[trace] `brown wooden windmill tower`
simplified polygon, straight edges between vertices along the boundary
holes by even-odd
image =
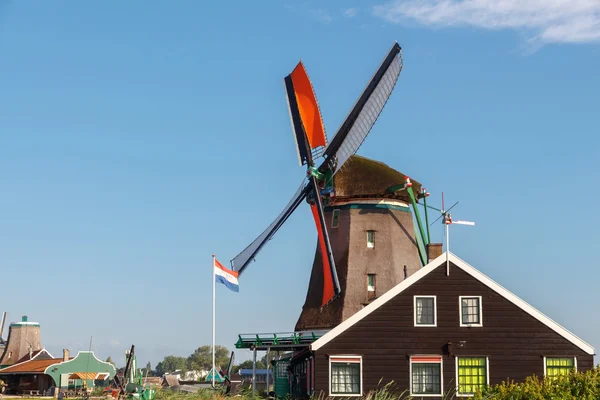
[[[405,176],[381,163],[354,155],[363,142],[378,118],[393,90],[403,66],[400,46],[395,42],[332,140],[328,143],[321,116],[310,80],[301,62],[285,80],[286,93],[300,164],[306,166],[307,174],[296,193],[278,217],[247,247],[232,260],[232,267],[241,275],[263,247],[305,199],[310,205],[318,235],[318,246],[305,305],[296,327],[297,330],[331,328],[357,311],[372,298],[392,287],[421,266],[426,257],[422,246],[419,254],[409,203],[416,207],[415,188],[419,194],[419,183],[404,192]],[[319,166],[315,163],[317,159],[323,159]]]
[[[321,304],[323,281],[323,269],[322,254],[318,245],[316,252],[305,303],[295,328],[296,331],[330,329],[342,322],[370,302],[396,285],[423,266],[419,252],[418,235],[415,229],[414,217],[410,207],[412,202],[408,192],[404,189],[391,194],[389,189],[405,182],[405,175],[380,162],[354,155],[348,162],[342,171],[335,176],[335,198],[325,210],[325,216],[341,289],[340,295],[323,308]],[[412,190],[417,193],[421,193],[421,184],[412,180]],[[428,250],[441,252],[441,246],[431,245]],[[434,257],[440,254],[430,254]]]

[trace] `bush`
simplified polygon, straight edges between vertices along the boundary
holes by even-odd
[[[600,399],[600,366],[586,372],[575,372],[568,375],[551,378],[540,379],[536,376],[527,378],[525,382],[518,384],[511,382],[507,382],[485,389],[482,394],[477,394],[473,399],[484,400],[544,400],[548,399],[555,400],[596,400]]]

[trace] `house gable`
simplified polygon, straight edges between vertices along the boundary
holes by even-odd
[[[484,312],[483,319],[485,325],[481,328],[461,328],[465,329],[486,329],[486,315],[497,315],[496,318],[501,318],[501,312],[511,311],[511,315],[526,316],[539,322],[537,329],[549,330],[575,346],[585,354],[591,355],[595,354],[594,348],[528,304],[452,253],[448,253],[448,259],[451,264],[451,271],[450,276],[446,276],[446,252],[440,256],[355,314],[327,333],[311,345],[311,350],[315,351],[320,349],[355,325],[368,317],[382,307],[392,308],[393,299],[401,294],[408,295],[413,291],[415,285],[423,291],[429,291],[431,295],[459,290],[460,295],[477,295],[473,292],[482,291],[485,287],[490,294],[503,299],[503,309],[487,308],[485,298],[483,306]],[[395,314],[397,319],[413,318],[412,303],[409,308],[399,309]],[[427,286],[427,281],[430,274],[435,274],[437,285]],[[442,304],[438,310],[439,318],[443,319],[450,310],[444,312]],[[409,321],[404,323],[403,327],[413,327],[413,323]],[[458,296],[452,308],[458,310]],[[458,311],[452,315],[458,320]],[[415,293],[423,296],[428,293]]]

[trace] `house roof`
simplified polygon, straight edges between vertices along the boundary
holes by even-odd
[[[174,386],[180,386],[179,381],[177,378],[177,376],[171,375],[166,375],[165,374],[164,379],[167,385],[171,387]]]
[[[241,375],[251,375],[253,374],[253,370],[251,369],[241,369],[237,372]],[[270,374],[272,374],[272,370],[262,369],[256,369],[256,374],[259,375],[266,375],[267,373],[268,370]]]
[[[47,358],[55,358],[44,348],[36,351],[33,351],[31,355],[27,354],[17,361],[15,364],[18,364],[27,361],[35,359],[42,355],[46,354]]]
[[[421,279],[442,265],[446,262],[446,255],[451,263],[494,291],[539,321],[588,354],[595,355],[595,349],[590,345],[515,295],[458,257],[451,253],[444,253],[438,257],[362,309],[311,344],[310,348],[314,351],[319,349],[380,307]]]
[[[412,201],[406,191],[400,191],[396,193],[388,193],[387,189],[392,186],[405,183],[405,174],[398,171],[381,162],[357,155],[352,155],[349,159],[335,176],[334,183],[337,198],[364,198],[373,197],[378,198],[383,197],[400,200],[406,202]],[[414,193],[419,193],[421,189],[421,184],[411,178],[412,186]]]
[[[92,380],[94,380],[98,374],[97,372],[75,372],[69,376],[69,379]]]
[[[39,373],[43,374],[47,367],[60,362],[64,359],[61,358],[54,358],[50,359],[39,359],[41,360],[34,359],[19,363],[6,368],[0,370],[0,374],[10,374],[17,373],[15,374],[24,373]]]
[[[161,385],[163,381],[163,378],[159,377],[146,377],[144,378],[143,379],[143,384],[147,384],[151,385],[152,384],[157,385]]]

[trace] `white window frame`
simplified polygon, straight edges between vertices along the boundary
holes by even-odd
[[[415,295],[413,298],[413,318],[414,326],[417,327],[437,327],[437,296],[435,295]],[[433,298],[434,318],[434,320],[433,324],[417,324],[417,312],[416,314],[417,308],[417,298]]]
[[[330,397],[362,397],[363,393],[363,363],[362,356],[356,355],[331,355],[328,357],[329,367],[329,376],[328,389]],[[349,361],[351,362],[360,364],[360,389],[358,394],[340,393],[332,393],[332,358],[334,363],[341,362],[337,360],[349,359],[354,360],[358,359],[361,361]]]
[[[367,248],[374,248],[375,246],[375,230],[367,230]],[[373,239],[372,241],[369,241],[369,235],[372,231]]]
[[[579,371],[578,370],[577,361],[577,357],[575,356],[544,356],[543,359],[543,369],[544,373],[543,376],[546,377],[547,375],[547,358],[573,358],[574,360],[574,364],[575,372]]]
[[[483,327],[483,315],[482,296],[474,296],[476,295],[470,296],[467,295],[463,296],[459,296],[459,319],[460,327]],[[477,324],[464,324],[463,322],[462,303],[462,299],[464,299],[465,298],[478,298],[479,302],[479,323]]]
[[[486,385],[488,386],[490,385],[489,374],[489,357],[477,356],[468,356],[455,356],[455,371],[456,393],[456,397],[474,397],[474,394],[461,394],[459,391],[459,373],[458,358],[486,358]],[[469,297],[476,297],[474,296],[466,296]]]
[[[443,396],[444,389],[443,374],[443,356],[439,355],[415,355],[410,357],[409,362],[409,392],[412,397],[438,397]],[[413,363],[418,364],[425,364],[440,363],[440,388],[441,392],[438,394],[413,394],[413,376],[412,372],[413,368]],[[413,358],[426,358],[429,357],[434,358],[439,358],[439,361],[413,361]]]

